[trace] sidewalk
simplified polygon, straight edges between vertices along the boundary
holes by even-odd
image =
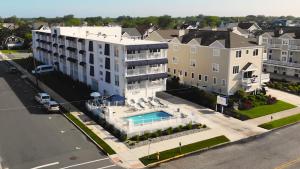
[[[291,104],[293,104],[299,107],[300,105],[300,96],[295,95],[293,94],[278,90],[269,88],[267,94],[275,97],[279,100],[281,100],[287,102]]]
[[[296,107],[296,108],[291,109],[276,113],[264,116],[258,118],[252,119],[245,121],[247,122],[258,126],[265,123],[276,120],[290,116],[297,114],[300,114],[300,107]],[[271,117],[272,115],[273,119],[271,121]]]
[[[66,103],[62,105],[68,110],[70,110],[71,114],[81,121],[83,123],[90,129],[99,137],[112,147],[116,152],[117,154],[109,156],[113,161],[119,165],[126,168],[142,168],[146,167],[139,161],[139,158],[149,155],[148,154],[149,145],[147,145],[132,149],[130,149],[123,143],[118,141],[118,139],[113,136],[99,125],[96,124],[83,113],[79,111],[76,107],[66,101],[66,100],[51,89],[46,86],[43,82],[39,81],[39,87],[44,91],[48,93],[54,99],[60,103]],[[149,153],[152,154],[157,152],[166,150],[178,147],[180,141],[184,145],[185,145],[209,139],[215,137],[223,135],[224,134],[216,130],[212,129],[208,129],[208,130],[179,137],[151,144]],[[35,82],[35,77],[33,76],[20,66],[12,61],[4,55],[1,56],[13,65],[25,75],[27,76],[27,78],[33,82]]]

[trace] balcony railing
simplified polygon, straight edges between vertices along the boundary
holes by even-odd
[[[259,82],[258,78],[257,77],[253,77],[251,78],[243,78],[242,81],[243,85],[248,86],[250,86]]]
[[[135,76],[149,74],[163,73],[166,71],[161,67],[157,68],[148,68],[132,69],[127,69],[127,76]]]
[[[272,44],[263,43],[262,45],[264,45],[268,47],[269,48],[278,49],[282,49],[282,48],[286,49],[295,50],[300,50],[300,45],[284,45],[280,43],[281,44],[276,43]]]
[[[294,68],[300,68],[300,64],[298,63],[286,62],[274,60],[266,60],[265,59],[264,64],[269,64],[278,66],[282,66]]]
[[[131,54],[127,54],[127,56],[126,60],[128,61],[143,60],[152,59],[156,59],[163,58],[162,54],[159,52],[155,52],[157,53],[143,53]]]

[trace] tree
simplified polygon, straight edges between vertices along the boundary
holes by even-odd
[[[217,16],[207,16],[203,19],[205,20],[203,21],[205,25],[206,23],[206,25],[211,27],[215,27],[219,26],[219,25],[221,22],[220,18]]]
[[[173,20],[171,16],[165,15],[164,16],[160,16],[158,19],[158,23],[159,27],[164,28],[170,28],[174,26],[175,26]]]

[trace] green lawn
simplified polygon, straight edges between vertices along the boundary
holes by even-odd
[[[106,143],[93,132],[88,128],[81,122],[75,117],[72,114],[68,113],[67,112],[66,116],[77,125],[86,133],[95,141],[96,141],[98,145],[100,145],[105,152],[110,155],[115,154],[117,153]]]
[[[179,152],[179,148],[176,148],[160,152],[160,158],[158,161],[156,157],[156,152],[155,154],[151,154],[149,157],[147,156],[140,158],[140,161],[145,165],[169,159],[177,156],[186,154],[201,150],[202,149],[211,147],[219,144],[228,142],[230,140],[224,136],[220,136],[218,137],[217,137],[202,141],[187,145],[183,146],[182,145],[181,152]]]
[[[24,50],[0,50],[1,53],[6,54],[20,53],[27,53],[30,51]]]
[[[255,107],[249,110],[240,110],[236,112],[243,115],[244,115],[250,118],[251,119],[267,115],[282,111],[290,109],[297,107],[296,106],[285,102],[283,101],[278,100],[275,104],[271,105],[266,105]]]
[[[263,124],[258,127],[261,127],[267,129],[273,129],[281,127],[286,125],[295,123],[300,121],[300,113],[295,115],[294,115],[280,119],[276,120]]]

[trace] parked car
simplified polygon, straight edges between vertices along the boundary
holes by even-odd
[[[39,93],[35,96],[35,100],[40,103],[43,104],[44,104],[48,102],[50,102],[50,96],[46,93]]]
[[[16,73],[17,72],[17,68],[13,66],[9,66],[9,68],[8,68],[10,73]]]
[[[50,101],[46,103],[45,102],[44,107],[48,110],[46,111],[53,112],[58,112],[60,109],[60,105],[55,101]]]
[[[46,73],[54,71],[54,67],[51,65],[39,65],[41,66],[37,66],[35,70],[32,70],[32,74],[39,74]]]

